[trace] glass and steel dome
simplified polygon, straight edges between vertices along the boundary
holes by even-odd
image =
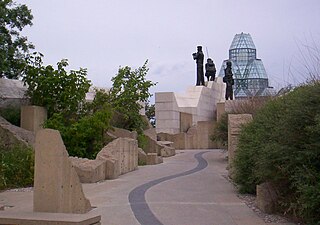
[[[268,77],[265,69],[261,59],[257,59],[256,54],[256,48],[250,35],[251,34],[240,33],[242,34],[236,34],[233,40],[229,50],[229,60],[224,60],[218,76],[224,77],[224,70],[226,67],[226,62],[231,60],[232,64],[232,69],[234,77],[235,83],[234,90],[234,94],[235,98],[249,97],[254,96],[261,96],[266,95],[268,87]]]

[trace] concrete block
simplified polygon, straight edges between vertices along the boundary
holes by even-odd
[[[192,126],[193,122],[193,118],[192,114],[180,112],[180,132],[187,132],[188,129]]]
[[[140,148],[138,148],[138,160],[140,165],[146,165],[147,163],[147,154]]]
[[[119,167],[119,161],[117,159],[111,158],[106,158],[105,160],[106,164],[105,173],[105,179],[116,179],[118,178],[120,174]]]
[[[34,132],[35,134],[38,130],[43,129],[43,125],[44,123],[47,119],[47,112],[45,108],[44,107],[34,106],[22,106],[21,109],[21,128],[25,128],[24,129]]]
[[[124,129],[113,127],[112,129],[108,130],[108,134],[112,136],[114,136],[118,138],[123,137],[121,138],[126,138],[137,139],[137,137],[138,135],[136,131],[131,131],[133,132]]]
[[[174,102],[175,100],[174,92],[157,92],[159,93],[155,93],[155,102],[159,103],[162,102]]]
[[[109,159],[111,158],[115,160],[114,167],[115,165],[114,171],[119,172],[119,176],[120,175],[131,171],[137,168],[136,167],[132,165],[137,165],[138,157],[137,150],[138,152],[138,144],[136,140],[128,138],[118,138],[110,143],[101,150],[97,155],[96,159]],[[105,171],[108,173],[108,170]]]
[[[236,149],[237,149],[238,141],[238,137],[240,133],[241,129],[243,125],[249,122],[253,119],[251,114],[228,114],[228,151],[229,171],[229,176],[233,177],[233,171],[232,166]]]
[[[155,165],[163,162],[162,157],[157,155],[157,153],[148,153],[147,156],[147,165]]]
[[[35,164],[34,187],[34,212],[41,212],[64,213],[85,213],[91,210],[91,205],[89,201],[85,196],[78,176],[73,166],[68,157],[68,154],[61,138],[59,131],[48,129],[38,130],[36,135],[35,146]]]
[[[217,116],[216,120],[219,121],[221,117],[225,112],[225,102],[218,102],[217,105]]]
[[[69,157],[78,175],[81,182],[82,183],[93,183],[104,180],[106,176],[105,173],[106,164],[105,160],[95,160],[81,159],[74,157]]]
[[[170,157],[175,155],[175,149],[172,147],[164,146],[161,150],[161,156],[164,157]]]
[[[278,197],[277,193],[275,189],[272,184],[273,183],[267,182],[257,185],[256,190],[257,194],[256,203],[258,208],[264,212],[269,214],[274,213],[277,205]]]
[[[77,214],[55,213],[35,212],[23,211],[19,212],[13,211],[8,210],[1,213],[0,216],[0,224],[3,225],[61,225],[99,225],[102,217],[93,211],[83,214]]]

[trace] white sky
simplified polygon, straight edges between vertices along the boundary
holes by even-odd
[[[159,83],[150,92],[170,91],[179,92],[185,90],[187,86],[195,85],[195,64],[191,54],[196,51],[196,45],[202,45],[206,56],[205,46],[209,51],[209,55],[214,61],[219,72],[223,60],[228,58],[228,50],[235,34],[243,32],[250,33],[257,48],[257,56],[261,58],[268,73],[270,85],[278,89],[287,84],[296,84],[305,81],[303,56],[309,56],[302,45],[319,46],[320,34],[320,0],[196,0],[90,0],[17,0],[18,3],[27,4],[34,16],[33,26],[25,29],[22,33],[36,46],[36,50],[45,55],[45,63],[54,64],[64,58],[68,58],[71,69],[87,68],[89,78],[95,86],[106,87],[111,87],[111,79],[117,72],[119,66],[130,66],[134,68],[141,66],[148,59],[149,74],[146,78]]]

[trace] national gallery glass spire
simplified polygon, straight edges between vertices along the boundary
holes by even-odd
[[[250,35],[251,34],[240,33],[242,34],[236,34],[233,40],[229,50],[229,60],[224,60],[218,76],[224,77],[224,70],[226,67],[226,62],[231,60],[232,64],[232,68],[233,76],[235,82],[234,87],[234,94],[235,98],[240,98],[256,96],[263,96],[268,95],[268,79],[267,74],[261,59],[257,59],[256,48]]]

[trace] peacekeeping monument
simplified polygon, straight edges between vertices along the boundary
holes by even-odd
[[[219,73],[219,77],[225,76],[225,70],[228,62],[232,62],[232,70],[234,81],[234,95],[235,99],[251,97],[256,96],[264,96],[269,95],[269,89],[268,77],[262,61],[261,59],[257,59],[257,51],[250,34],[242,33],[240,34],[236,34],[233,40],[229,50],[229,59],[224,60],[221,68]]]

